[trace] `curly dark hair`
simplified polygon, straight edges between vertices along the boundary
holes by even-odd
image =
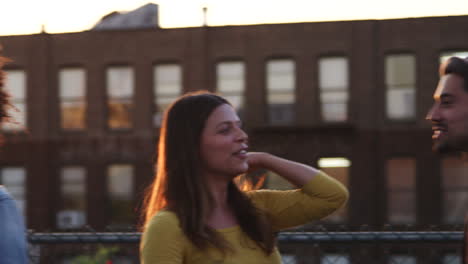
[[[0,123],[2,123],[9,118],[9,116],[7,110],[8,106],[10,106],[10,96],[3,88],[5,80],[5,73],[2,69],[5,64],[11,60],[8,59],[0,55],[0,119]],[[1,45],[0,47],[0,53],[1,55]]]
[[[448,74],[455,74],[463,78],[464,80],[464,88],[465,92],[468,92],[468,57],[463,59],[464,58],[456,57],[450,57],[450,58],[440,65],[439,71],[439,75],[442,76]]]

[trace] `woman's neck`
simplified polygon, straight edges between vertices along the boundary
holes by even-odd
[[[212,208],[210,208],[210,212],[207,219],[207,224],[215,229],[221,229],[234,226],[239,225],[232,207],[231,208],[228,202],[228,189],[230,181],[222,178],[223,177],[218,177],[214,178],[211,178],[207,183],[208,190],[210,193],[212,200]]]
[[[214,208],[224,208],[228,207],[228,189],[229,181],[223,178],[224,177],[219,177],[213,176],[215,177],[209,177],[207,183],[208,190],[213,200],[213,204]]]

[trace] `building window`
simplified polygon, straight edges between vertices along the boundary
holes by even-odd
[[[319,60],[319,83],[321,107],[322,120],[328,122],[342,122],[348,119],[349,78],[348,61],[347,57],[324,57]]]
[[[295,62],[290,59],[275,59],[267,61],[266,70],[267,103],[268,105],[268,120],[270,124],[292,124],[294,120],[295,89],[296,80],[295,79]]]
[[[416,67],[415,56],[410,54],[397,54],[386,56],[385,63],[385,74],[386,96],[386,116],[392,120],[406,120],[415,118],[416,100],[415,101],[416,81]]]
[[[111,222],[110,225],[125,226],[132,225],[134,220],[133,200],[134,194],[134,173],[132,165],[123,164],[109,165],[108,172],[107,183],[109,198],[109,218]]]
[[[281,256],[281,258],[282,262],[280,263],[291,264],[296,264],[298,263],[296,255],[290,254],[286,254],[282,253]]]
[[[230,102],[239,114],[241,117],[243,112],[244,106],[245,75],[245,66],[243,62],[237,61],[232,61],[228,62],[222,62],[218,63],[216,68],[217,82],[216,86],[218,92]]]
[[[416,163],[414,159],[410,158],[396,158],[387,160],[386,165],[387,200],[387,215],[389,223],[402,224],[414,223],[416,219],[415,200],[415,189],[416,167]]]
[[[318,161],[318,167],[324,172],[337,180],[345,186],[348,187],[349,171],[351,164],[350,160],[346,158],[342,157],[328,157],[326,158],[320,158]],[[347,210],[348,212],[347,206],[344,206],[331,215],[324,220],[331,222],[343,222],[347,220]]]
[[[332,264],[330,263],[339,264],[350,264],[351,262],[349,256],[344,254],[326,254],[322,256],[321,259],[320,263],[323,264]]]
[[[442,257],[442,264],[462,264],[462,258],[461,254],[452,253],[450,254],[444,254]]]
[[[468,57],[468,51],[445,51],[440,54],[440,63],[444,62],[446,60],[451,57],[458,57],[463,58],[463,59]]]
[[[86,104],[85,98],[86,88],[86,78],[84,69],[80,68],[64,68],[59,71],[59,91],[60,101],[61,123],[61,128],[65,130],[83,130],[86,126],[85,122]]]
[[[389,259],[388,263],[408,264],[415,264],[417,263],[417,259],[415,256],[399,254],[393,254],[388,256]]]
[[[161,125],[163,114],[167,107],[181,95],[182,91],[182,70],[180,65],[176,64],[160,64],[154,66],[154,79],[155,111],[153,118],[154,126],[158,127]]]
[[[4,88],[11,96],[11,102],[14,107],[9,109],[8,113],[11,117],[11,122],[3,123],[2,128],[5,130],[22,130],[26,128],[27,117],[26,90],[26,75],[24,70],[6,70],[6,80]]]
[[[443,206],[444,210],[443,217],[443,222],[450,224],[462,224],[466,213],[466,204],[468,204],[468,163],[457,157],[448,157],[442,160],[442,175],[443,197]]]
[[[18,167],[5,167],[0,169],[0,185],[4,185],[15,201],[20,212],[26,217],[26,172],[24,168]]]
[[[61,229],[80,228],[86,224],[86,172],[84,167],[64,167],[61,171],[60,180],[61,202],[61,208],[57,215],[57,227]]]
[[[107,79],[108,105],[108,125],[110,129],[128,129],[132,127],[132,110],[133,106],[132,102],[134,89],[134,73],[132,68],[127,66],[115,66],[107,68]]]

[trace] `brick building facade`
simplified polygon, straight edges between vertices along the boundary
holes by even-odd
[[[214,27],[97,31],[60,34],[40,34],[17,36],[0,36],[5,55],[13,59],[6,69],[20,81],[10,82],[10,90],[23,85],[23,97],[25,130],[6,130],[7,143],[0,154],[3,182],[22,174],[17,193],[23,201],[28,227],[36,230],[55,229],[60,225],[59,211],[82,211],[86,223],[97,229],[113,224],[136,223],[134,208],[138,207],[144,187],[151,181],[157,130],[158,101],[163,105],[179,92],[203,89],[219,92],[221,86],[226,87],[224,93],[234,92],[230,98],[237,101],[251,139],[252,149],[269,152],[318,167],[321,158],[342,158],[348,165],[322,166],[348,185],[351,195],[346,211],[331,222],[378,225],[389,223],[434,224],[461,222],[459,208],[453,208],[454,201],[462,201],[464,164],[450,158],[443,159],[431,153],[431,130],[424,116],[432,103],[432,93],[437,84],[439,59],[448,52],[468,51],[468,36],[464,30],[468,25],[468,16],[426,18]],[[81,82],[81,92],[70,101],[81,113],[81,125],[67,125],[65,119],[73,109],[67,106],[66,87],[73,87]],[[111,101],[124,108],[113,110]],[[113,93],[111,83],[119,83]],[[170,87],[181,89],[172,94]],[[158,84],[167,88],[158,92]]]

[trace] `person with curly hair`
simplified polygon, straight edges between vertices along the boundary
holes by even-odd
[[[15,202],[4,186],[0,185],[0,264],[24,264],[28,263],[27,258],[27,253],[26,232],[22,218],[15,204]],[[5,63],[9,61],[8,59],[0,55],[0,124],[8,122],[9,118],[7,110],[10,106],[9,95],[3,88],[6,76],[5,72],[2,69]]]

